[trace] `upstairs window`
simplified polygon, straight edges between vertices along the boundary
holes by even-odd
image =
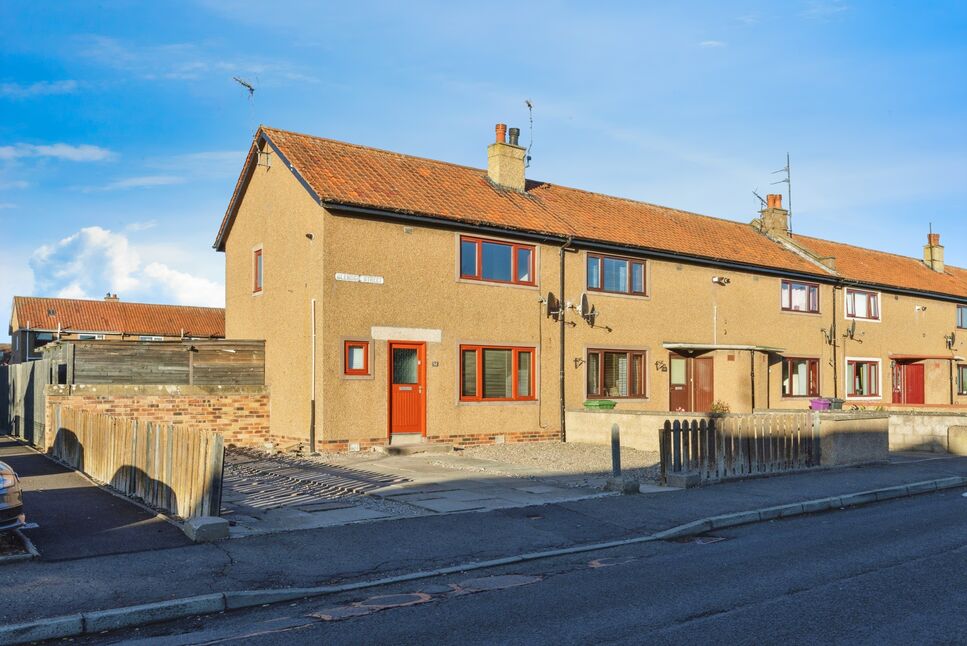
[[[138,337],[139,341],[160,342],[164,340],[163,336],[147,335],[142,335]]]
[[[783,396],[788,397],[815,397],[819,395],[819,359],[783,358],[782,388]]]
[[[847,360],[847,396],[852,397],[879,397],[879,361],[865,360]]]
[[[640,351],[589,350],[587,356],[587,397],[592,398],[642,398],[646,397],[645,370],[645,353]]]
[[[967,329],[967,306],[963,305],[957,305],[957,328]]]
[[[352,376],[366,376],[370,374],[369,365],[369,341],[346,341],[344,347],[344,374]]]
[[[78,340],[102,340],[106,337],[102,334],[78,334]]]
[[[526,245],[462,236],[460,240],[460,278],[480,281],[526,285],[535,285],[535,246]]]
[[[587,289],[591,291],[598,291],[642,296],[646,296],[645,261],[625,259],[588,253],[587,260]]]
[[[845,291],[845,302],[846,318],[870,320],[879,320],[880,316],[879,311],[879,293],[855,289],[847,288]]]
[[[819,285],[810,283],[799,282],[787,280],[783,280],[781,284],[781,307],[783,311],[819,313]]]
[[[253,251],[253,292],[257,293],[262,291],[263,287],[263,250],[259,248]]]
[[[958,365],[958,393],[961,395],[967,395],[967,365]]]
[[[522,401],[535,400],[535,376],[534,347],[478,346],[462,345],[460,349],[460,401]]]

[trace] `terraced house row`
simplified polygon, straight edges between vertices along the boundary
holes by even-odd
[[[904,257],[791,233],[780,195],[774,195],[749,225],[527,179],[517,131],[498,125],[482,170],[264,127],[258,130],[214,245],[226,259],[226,336],[266,340],[266,381],[271,389],[271,430],[279,439],[312,440],[319,448],[355,448],[412,438],[461,444],[560,437],[566,410],[581,408],[586,400],[609,399],[625,410],[707,411],[718,403],[734,412],[804,408],[815,397],[843,398],[848,406],[967,406],[967,270],[945,265],[939,234],[930,234],[921,257]]]

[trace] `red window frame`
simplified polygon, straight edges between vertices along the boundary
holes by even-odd
[[[876,361],[866,360],[849,360],[847,363],[847,396],[860,398],[865,397],[875,398],[880,396],[880,363]],[[854,365],[854,376],[857,365],[866,365],[870,365],[873,369],[869,374],[869,380],[870,392],[862,394],[857,394],[854,389],[855,385],[855,380],[848,380],[849,372],[848,366]]]
[[[585,388],[588,399],[642,399],[647,398],[647,372],[646,368],[647,352],[642,350],[602,349],[588,349],[587,354],[587,363],[590,368],[590,355],[598,355],[597,392],[592,391],[588,382],[588,372],[585,370]],[[605,365],[604,354],[627,354],[627,364],[629,368],[629,373],[628,377],[629,383],[628,395],[609,395],[603,392]],[[634,356],[640,356],[640,370],[637,380],[638,389],[633,392],[631,386],[631,368],[634,364]]]
[[[602,254],[588,253],[586,263],[586,284],[588,291],[593,291],[605,293],[622,294],[637,296],[648,296],[647,265],[645,260]],[[627,282],[625,290],[609,290],[604,287],[604,259],[621,261],[627,263]],[[598,287],[592,287],[590,283],[590,275],[589,266],[592,259],[596,259],[598,263]],[[633,269],[636,265],[641,267],[642,281],[642,291],[633,291]]]
[[[263,249],[259,248],[253,251],[253,292],[257,293],[262,291],[263,287],[264,270]]]
[[[781,283],[780,292],[781,309],[786,312],[803,313],[820,313],[820,285],[815,283],[782,279]],[[792,308],[792,299],[791,295],[793,286],[805,286],[807,289],[807,309],[802,310]],[[813,289],[815,290],[815,309],[811,309],[810,305],[812,301],[810,294]],[[787,303],[785,298],[786,290],[784,290],[788,285],[789,302]]]
[[[459,368],[459,376],[458,389],[460,401],[469,402],[526,401],[533,401],[537,399],[535,388],[536,384],[536,348],[521,346],[479,345],[460,345],[458,354]],[[512,350],[512,396],[503,398],[483,397],[484,376],[483,371],[483,350]],[[464,375],[464,352],[475,352],[476,392],[473,396],[465,395],[463,391]],[[530,354],[530,373],[529,396],[520,396],[519,391],[519,377],[518,372],[519,354]]]
[[[957,369],[958,367],[958,395],[967,395],[967,364],[958,364]]]
[[[536,285],[536,246],[491,239],[468,236],[460,236],[459,254],[460,275],[462,279],[492,283],[521,285],[532,286]],[[483,243],[505,246],[511,248],[511,280],[507,281],[483,277],[482,265],[483,261]],[[473,243],[475,247],[475,265],[476,273],[472,275],[464,274],[462,268],[463,243]],[[518,280],[519,273],[518,256],[521,249],[529,252],[530,260],[528,271],[531,280],[527,281]]]
[[[846,305],[845,309],[847,318],[861,320],[880,320],[879,300],[880,301],[878,292],[859,289],[846,288],[845,293]],[[874,312],[874,316],[857,316],[855,313],[855,296],[865,296],[867,303],[867,312]]]
[[[783,397],[788,398],[811,397],[818,397],[820,392],[820,382],[819,359],[804,357],[783,357],[783,380],[785,380],[785,375],[788,374],[789,378],[788,388],[781,383]],[[807,394],[803,395],[796,395],[792,394],[792,386],[793,362],[805,362],[808,364],[807,371],[808,377]]]
[[[967,329],[967,305],[957,305],[957,329]]]
[[[364,341],[348,340],[344,342],[344,350],[343,354],[344,364],[344,374],[351,376],[367,376],[370,374],[369,353],[369,341]],[[361,348],[363,353],[363,369],[354,369],[350,367],[350,348]]]

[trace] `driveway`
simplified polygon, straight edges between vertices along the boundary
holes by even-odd
[[[38,528],[23,530],[39,550],[42,560],[53,561],[77,559],[96,556],[161,549],[191,544],[181,530],[152,513],[95,485],[78,473],[61,466],[29,447],[8,436],[0,436],[0,460],[8,463],[20,475],[24,492],[24,501],[28,522],[37,524]]]

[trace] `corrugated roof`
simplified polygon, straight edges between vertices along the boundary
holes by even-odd
[[[662,206],[530,180],[525,193],[502,189],[490,183],[485,170],[427,159],[262,126],[250,152],[214,245],[221,250],[248,180],[259,136],[264,136],[285,157],[316,199],[326,204],[369,208],[387,212],[421,215],[473,225],[483,225],[657,251],[826,277],[830,275],[808,260],[743,223],[711,217]],[[951,268],[947,276],[934,273],[917,260],[798,236],[794,238],[819,256],[837,255],[837,268],[846,278],[895,286],[967,297],[967,271]],[[837,253],[826,253],[824,245],[837,245]],[[885,258],[897,259],[891,265]]]
[[[59,325],[62,330],[147,335],[172,336],[186,335],[200,337],[225,337],[224,308],[217,308],[137,303],[118,300],[89,300],[14,296],[11,323],[11,332],[29,327],[33,329],[57,330]]]

